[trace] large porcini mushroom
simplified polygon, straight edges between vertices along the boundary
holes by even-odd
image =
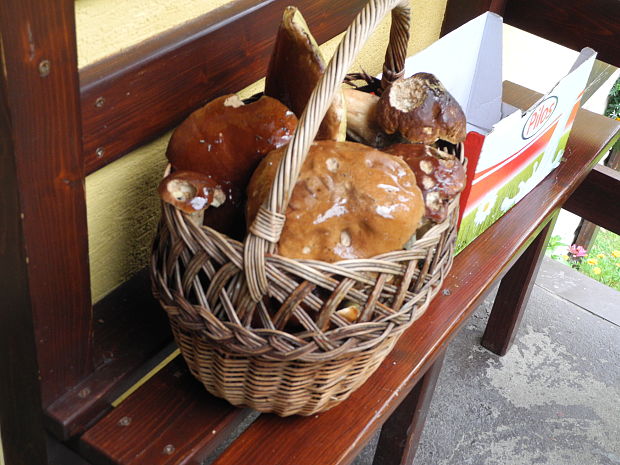
[[[285,214],[286,220],[278,245],[278,254],[292,258],[321,260],[331,262],[347,259],[368,258],[379,254],[401,249],[415,232],[424,210],[423,198],[413,173],[403,160],[358,143],[350,142],[316,141],[311,146],[293,191]],[[280,161],[285,153],[285,149],[278,149],[264,158],[253,175],[248,188],[247,218],[250,225],[259,208],[266,199]]]
[[[200,173],[189,171],[177,171],[164,178],[161,182],[158,189],[160,197],[166,202],[187,214],[196,224],[202,225],[203,221],[204,211],[209,207],[218,207],[226,201],[226,195],[219,184],[210,177]]]
[[[466,119],[462,109],[458,103],[435,76],[429,73],[418,73],[408,78],[397,80],[383,92],[377,105],[377,121],[380,127],[388,134],[399,134],[410,142],[416,142],[431,145],[439,139],[455,144],[462,142],[466,136]]]
[[[299,118],[307,105],[310,95],[325,71],[326,65],[325,60],[303,17],[297,8],[289,5],[285,10],[276,38],[275,44],[268,68],[265,85],[265,94],[279,100],[294,112]],[[346,114],[342,92],[339,88],[336,92],[316,135],[315,140],[344,140],[346,131]]]
[[[417,183],[423,194],[425,202],[425,217],[437,223],[446,220],[448,202],[464,189],[466,184],[466,173],[461,163],[452,155],[423,144],[395,144],[383,150],[403,159],[413,171],[416,177]]]
[[[220,185],[227,198],[227,202],[219,210],[209,210],[205,216],[205,223],[224,233],[240,239],[244,233],[243,208],[245,188],[253,171],[261,159],[269,152],[288,143],[297,125],[297,118],[289,109],[276,99],[264,96],[255,102],[245,105],[235,93],[217,98],[191,114],[173,133],[168,146],[166,154],[174,170],[195,171],[209,176]]]

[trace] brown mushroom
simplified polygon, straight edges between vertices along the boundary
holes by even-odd
[[[321,260],[331,262],[345,259],[366,258],[383,253],[401,249],[414,233],[424,210],[423,198],[412,171],[401,159],[360,144],[351,142],[318,141],[312,144],[293,191],[285,214],[286,220],[278,245],[278,254],[292,258]],[[250,224],[267,197],[279,163],[284,154],[285,149],[278,149],[265,157],[253,175],[248,188],[247,218]]]
[[[226,195],[219,184],[210,177],[200,173],[189,171],[176,171],[162,180],[158,188],[159,196],[165,201],[185,213],[198,225],[202,225],[203,221],[204,211],[209,207],[218,207],[224,203],[226,199]]]
[[[423,193],[425,202],[425,217],[437,223],[444,221],[446,217],[448,202],[465,188],[466,180],[465,170],[460,162],[452,155],[423,144],[395,144],[385,149],[386,152],[397,156],[403,159],[413,171],[416,177],[417,183]]]
[[[439,139],[455,144],[462,142],[466,136],[466,120],[462,109],[458,103],[435,76],[429,73],[418,73],[408,78],[396,80],[382,95],[377,105],[377,121],[379,125],[386,133],[391,134],[397,133],[409,141],[416,143],[433,144]]]
[[[205,223],[220,231],[239,239],[244,235],[243,207],[245,188],[253,171],[261,159],[269,152],[288,143],[297,125],[297,119],[293,113],[279,101],[270,97],[261,97],[258,101],[245,105],[236,94],[230,94],[215,99],[193,113],[174,131],[169,143],[166,154],[174,170],[186,170],[199,172],[209,176],[220,185],[228,200],[221,209],[208,211],[205,217]]]
[[[275,44],[268,68],[265,85],[265,94],[279,100],[294,112],[298,118],[301,117],[313,90],[324,73],[326,66],[323,56],[302,15],[296,7],[288,6],[285,10],[276,38]],[[344,108],[344,100],[341,90],[337,90],[315,138],[317,140],[344,140],[346,129],[346,112]]]

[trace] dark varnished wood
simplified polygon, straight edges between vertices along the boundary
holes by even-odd
[[[283,10],[289,3],[298,6],[318,41],[322,42],[345,30],[366,0],[334,0],[275,0],[258,2],[254,0],[240,0],[218,9],[129,50],[84,68],[80,72],[86,170],[90,172],[112,161],[133,148],[161,134],[171,126],[177,124],[192,111],[217,96],[237,91],[265,76],[268,61]]]
[[[582,219],[577,229],[573,243],[581,246],[588,250],[595,239],[599,229],[598,225],[589,221]],[[616,144],[609,156],[605,159],[604,164],[613,170],[620,171],[620,144]],[[599,204],[610,201],[609,197],[604,197]],[[615,192],[620,191],[620,184],[614,190]],[[613,209],[613,204],[610,204],[609,210]],[[578,196],[575,196],[574,201],[578,200]],[[596,186],[597,190],[600,186]]]
[[[591,222],[620,235],[620,219],[618,215],[614,213],[620,203],[620,172],[606,166],[598,165],[591,172],[583,183],[565,204],[566,209]]]
[[[504,17],[504,22],[575,50],[588,46],[597,51],[600,60],[615,66],[620,66],[620,29],[618,25],[620,18],[620,2],[613,0],[568,0],[561,2],[554,0],[448,0],[441,32],[444,35],[486,11],[494,11]]]
[[[91,464],[78,455],[72,450],[52,437],[48,437],[47,445],[49,461],[48,465],[91,465]],[[9,462],[7,465],[11,465]]]
[[[0,278],[2,282],[0,298],[0,404],[2,437],[6,462],[10,465],[48,463],[41,405],[48,405],[90,370],[90,303],[83,181],[79,124],[78,87],[73,29],[74,15],[72,1],[5,0],[1,3],[0,28],[3,56],[0,138],[0,175],[2,179],[0,190]]]
[[[505,22],[509,24],[570,48],[577,50],[587,46],[592,48],[598,52],[598,59],[616,66],[620,66],[620,2],[613,0],[565,0],[561,2],[554,0],[507,0],[504,12]]]
[[[448,0],[446,4],[446,8],[442,25],[441,36],[443,36],[467,22],[488,11],[502,15],[506,4],[510,0]]]
[[[111,408],[111,403],[130,385],[136,381],[152,367],[146,364],[150,359],[155,363],[164,358],[170,352],[162,349],[172,337],[166,315],[149,291],[150,285],[147,271],[142,271],[94,306],[94,319],[93,323],[94,345],[93,358],[96,369],[71,390],[54,402],[46,411],[48,428],[59,438],[65,440],[81,432],[97,418]]]
[[[507,273],[501,281],[484,334],[481,341],[481,345],[493,352],[501,356],[505,355],[513,341],[523,316],[541,263],[559,211],[559,210],[536,237]]]
[[[90,370],[90,330],[91,314],[83,166],[81,157],[78,90],[73,5],[73,1],[4,0],[0,22],[7,78],[6,89],[14,153],[19,202],[27,264],[30,310],[33,319],[40,373],[43,404],[47,405]]]
[[[452,269],[444,282],[444,291],[435,298],[426,313],[407,330],[384,362],[370,379],[345,402],[329,411],[308,419],[296,417],[281,419],[269,414],[260,417],[213,463],[220,465],[243,463],[278,465],[292,464],[312,464],[319,447],[323,463],[338,464],[350,463],[376,429],[384,422],[413,387],[466,320],[493,283],[500,278],[544,227],[550,218],[584,178],[595,163],[618,137],[619,124],[601,116],[582,110],[578,114],[567,150],[570,155],[565,162],[502,218],[457,256]]]
[[[574,232],[574,237],[570,244],[575,244],[581,246],[587,250],[589,250],[591,245],[595,240],[598,234],[599,227],[595,224],[581,218],[580,222]]]
[[[80,450],[96,465],[145,465],[200,464],[218,445],[227,440],[232,430],[252,412],[248,409],[236,408],[224,401],[210,396],[201,384],[192,377],[183,361],[179,357],[156,375],[143,387],[139,389],[110,414],[81,437]]]
[[[1,73],[0,78],[0,280],[1,284],[0,306],[0,429],[6,463],[23,465],[34,463],[45,463],[47,454],[44,439],[44,433],[40,409],[41,399],[37,374],[38,368],[28,283],[27,253],[22,234],[21,210],[19,197],[11,119],[8,103],[6,75]]]
[[[382,427],[374,458],[373,465],[413,465],[415,455],[435,388],[445,357],[445,350],[437,358],[421,379],[388,419]]]

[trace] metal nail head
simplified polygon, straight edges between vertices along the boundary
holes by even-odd
[[[174,453],[175,449],[175,447],[171,444],[169,444],[165,446],[163,450],[163,453],[167,455],[171,455]]]
[[[49,60],[45,59],[40,62],[38,67],[39,71],[41,77],[45,77],[49,75],[50,71],[51,64]]]

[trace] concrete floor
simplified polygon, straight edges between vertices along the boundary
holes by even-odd
[[[576,272],[567,266],[545,259],[514,345],[505,357],[499,357],[482,348],[479,344],[493,300],[493,295],[488,296],[450,346],[415,460],[415,465],[523,465],[534,464],[557,465],[603,465],[620,464],[620,294]],[[373,443],[356,460],[355,465],[372,464]]]

